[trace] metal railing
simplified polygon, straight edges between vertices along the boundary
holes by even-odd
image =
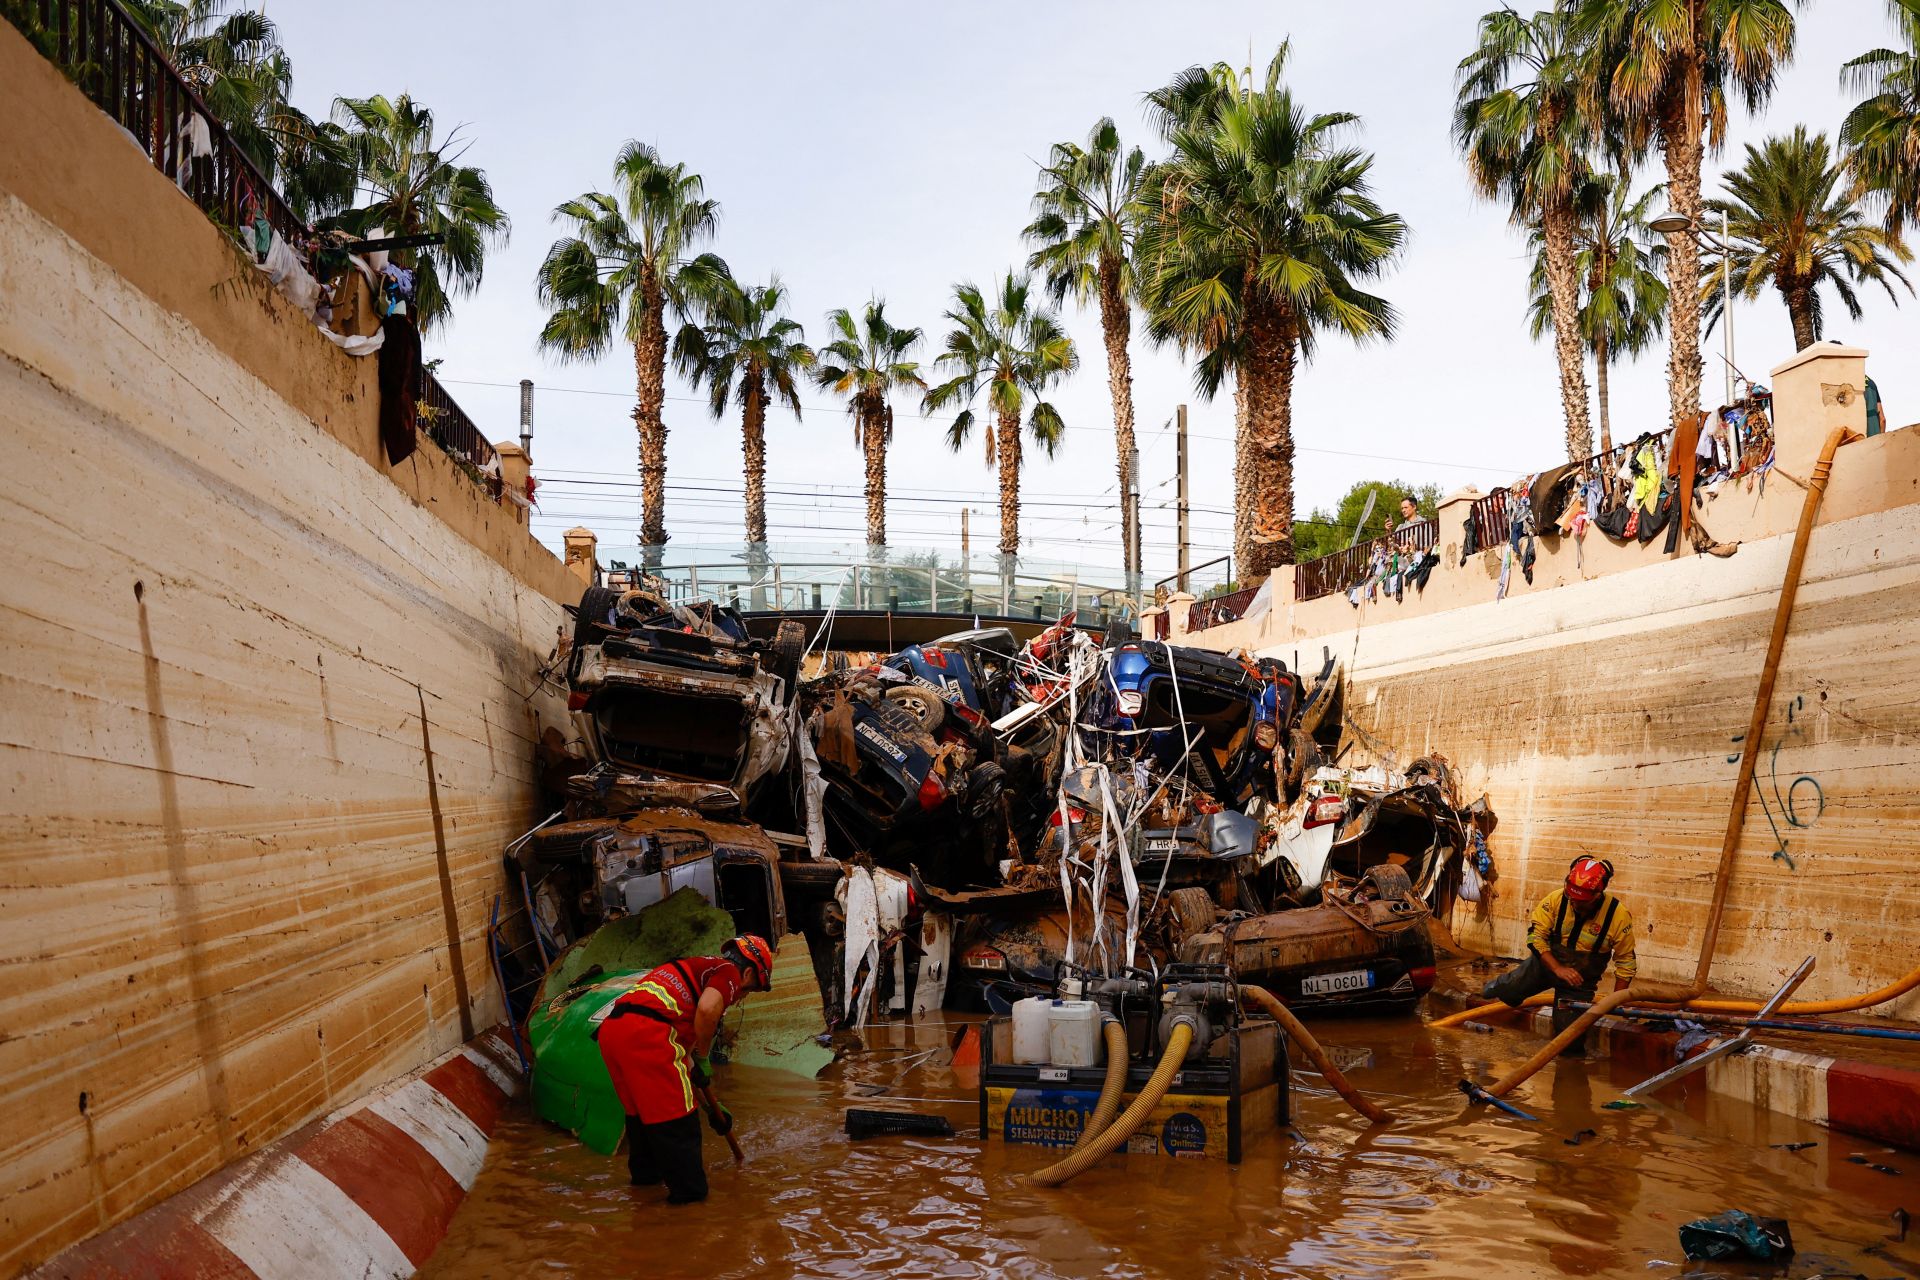
[[[420,388],[418,392],[420,426],[445,452],[482,469],[496,458],[495,450],[466,413],[431,373],[423,368],[420,372]]]
[[[1187,629],[1192,632],[1241,619],[1259,589],[1256,585],[1194,602],[1189,607]]]
[[[995,566],[866,557],[826,558],[776,554],[772,548],[749,548],[729,559],[645,568],[619,567],[607,576],[625,586],[646,582],[677,604],[712,598],[751,611],[810,611],[831,607],[899,613],[971,614],[1052,620],[1077,612],[1084,622],[1132,615],[1122,588],[1082,582],[1076,572],[1041,572]]]
[[[99,108],[140,145],[153,164],[216,223],[247,244],[247,224],[261,213],[289,245],[301,246],[314,235],[169,59],[150,33],[115,0],[0,0],[0,11]],[[444,451],[483,468],[496,456],[490,443],[432,374],[422,369],[417,394],[420,426]],[[205,149],[196,146],[196,119],[205,129]]]
[[[1221,586],[1232,585],[1232,554],[1226,554],[1193,566],[1184,572],[1177,572],[1154,583],[1154,598],[1163,600],[1174,591],[1192,592],[1195,581],[1214,582]],[[1217,574],[1211,573],[1216,567],[1220,567]]]
[[[1502,544],[1508,540],[1510,520],[1508,510],[1509,490],[1503,486],[1494,489],[1491,493],[1473,502],[1470,512],[1478,545],[1481,549]]]
[[[5,0],[0,9],[98,107],[118,123],[143,148],[155,166],[219,224],[237,231],[259,211],[289,242],[309,231],[188,82],[183,78],[145,28],[114,0]],[[204,124],[210,154],[195,154],[195,116]]]
[[[1423,552],[1435,546],[1438,536],[1437,521],[1430,518],[1405,525],[1394,531],[1357,544],[1344,550],[1298,565],[1295,577],[1295,599],[1304,600],[1348,590],[1366,580],[1370,573],[1376,549],[1389,552],[1395,549]]]

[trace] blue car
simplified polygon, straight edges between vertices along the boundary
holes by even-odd
[[[1271,792],[1274,756],[1299,702],[1297,681],[1280,662],[1267,658],[1250,667],[1225,654],[1145,640],[1130,640],[1111,651],[1106,684],[1094,694],[1095,723],[1160,773],[1179,768],[1184,754],[1190,778],[1219,803],[1238,809],[1260,788]]]

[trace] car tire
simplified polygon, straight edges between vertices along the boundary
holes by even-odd
[[[1207,890],[1199,887],[1188,887],[1172,891],[1167,898],[1168,909],[1181,941],[1211,929],[1217,920],[1217,906]]]
[[[971,771],[968,777],[967,804],[968,811],[973,818],[980,820],[991,816],[998,804],[1005,787],[1005,770],[997,763],[990,761],[981,764]]]
[[[621,593],[602,587],[589,587],[584,592],[576,608],[576,622],[572,647],[577,651],[584,646],[596,642],[594,624],[603,622],[618,599]]]
[[[1306,731],[1296,726],[1292,732],[1290,740],[1284,790],[1284,797],[1290,801],[1297,797],[1306,779],[1322,765],[1323,757],[1318,742]]]
[[[946,721],[946,706],[944,700],[931,690],[915,685],[904,685],[887,689],[885,696],[891,703],[910,714],[927,733],[935,733]]]
[[[806,647],[806,630],[803,624],[793,620],[783,620],[779,625],[766,660],[766,670],[783,681],[783,697],[790,703],[796,695],[802,658]]]
[[[1367,869],[1362,878],[1364,882],[1370,884],[1378,898],[1385,899],[1411,897],[1413,893],[1413,886],[1410,878],[1401,866],[1382,863]]]

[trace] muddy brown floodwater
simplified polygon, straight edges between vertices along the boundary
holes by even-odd
[[[705,1137],[713,1193],[706,1205],[668,1208],[659,1189],[629,1189],[622,1157],[601,1158],[521,1109],[502,1124],[484,1170],[423,1277],[1102,1276],[1450,1277],[1756,1275],[1920,1276],[1920,1244],[1887,1244],[1891,1213],[1903,1203],[1920,1212],[1920,1159],[1698,1091],[1636,1111],[1602,1109],[1640,1074],[1602,1062],[1558,1064],[1515,1095],[1540,1121],[1533,1124],[1466,1107],[1456,1083],[1465,1075],[1487,1081],[1538,1043],[1525,1033],[1430,1031],[1416,1018],[1313,1023],[1359,1085],[1399,1113],[1398,1124],[1368,1131],[1312,1073],[1295,1070],[1293,1125],[1249,1139],[1242,1165],[1116,1155],[1058,1191],[1025,1186],[1020,1176],[1050,1162],[1045,1150],[981,1143],[971,1082],[956,1075],[944,1046],[961,1018],[883,1025],[868,1032],[865,1053],[843,1059],[814,1079],[747,1065],[722,1069],[715,1087],[737,1116],[748,1163],[735,1169],[719,1139]],[[1676,1235],[1681,1223],[1731,1207],[1789,1220],[1800,1253],[1791,1269],[1682,1262]],[[843,1111],[854,1104],[941,1111],[954,1121],[953,1139],[883,1138],[854,1144],[843,1134]],[[1904,1173],[1888,1176],[1845,1160],[1859,1152]],[[1800,1152],[1773,1145],[1816,1142]]]

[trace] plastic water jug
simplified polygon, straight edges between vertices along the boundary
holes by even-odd
[[[1012,1061],[1020,1065],[1046,1065],[1049,1061],[1049,1008],[1052,1002],[1044,997],[1030,997],[1015,1002],[1012,1008],[1012,1026],[1013,1032]]]
[[[1069,1067],[1093,1067],[1101,1065],[1102,1055],[1099,1006],[1091,1000],[1055,1000],[1048,1009],[1050,1065]]]

